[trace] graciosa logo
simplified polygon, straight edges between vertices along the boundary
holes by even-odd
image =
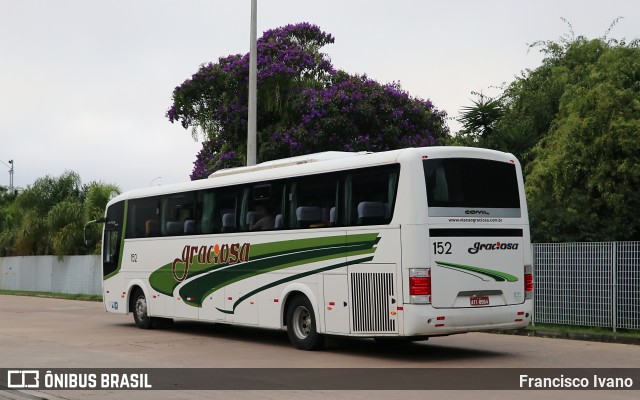
[[[240,262],[244,262],[249,261],[250,243],[235,243],[233,244],[225,244],[221,245],[217,244],[208,246],[194,246],[186,245],[183,249],[181,257],[174,260],[172,264],[172,273],[175,280],[180,282],[186,279],[190,267],[196,260],[200,265],[211,266],[229,264],[234,264]],[[178,270],[182,270],[180,274]]]
[[[473,247],[469,248],[468,251],[471,254],[476,254],[482,250],[518,250],[518,243],[506,243],[502,242],[490,243],[484,243],[476,242]]]

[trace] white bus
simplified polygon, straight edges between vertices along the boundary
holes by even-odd
[[[533,291],[528,214],[520,165],[513,155],[485,149],[454,147],[426,147],[375,153],[327,152],[219,171],[208,179],[175,185],[149,188],[122,194],[109,202],[103,222],[103,294],[106,311],[123,314],[132,313],[137,326],[148,329],[161,320],[185,319],[287,330],[292,345],[303,350],[321,347],[324,335],[333,335],[414,340],[473,331],[518,329],[527,326],[531,318]]]

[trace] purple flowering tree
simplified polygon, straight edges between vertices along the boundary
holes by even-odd
[[[328,57],[319,50],[324,46],[334,42],[333,37],[308,22],[267,30],[258,41],[258,162],[327,150],[360,151],[364,150],[377,151],[406,147],[432,145],[449,132],[445,122],[445,113],[436,109],[430,101],[412,97],[396,83],[381,84],[364,76],[356,76],[334,69]],[[191,128],[193,137],[204,136],[203,147],[196,159],[191,179],[200,179],[219,169],[244,165],[246,152],[248,74],[250,57],[246,54],[223,57],[216,63],[203,64],[193,76],[174,89],[172,105],[166,113],[171,122],[180,122],[185,129]]]

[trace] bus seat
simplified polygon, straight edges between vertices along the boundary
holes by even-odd
[[[318,223],[322,222],[322,212],[319,207],[307,206],[301,206],[296,209],[296,217],[298,222],[298,226],[302,228],[307,228],[310,224],[314,223]]]
[[[246,215],[246,225],[250,226],[255,224],[261,217],[262,219],[262,215],[260,212],[254,211],[248,211]]]
[[[195,232],[195,220],[194,220],[189,219],[184,221],[184,234],[194,234]]]
[[[321,207],[322,220],[328,227],[330,223],[330,208],[328,207],[323,207],[322,209]]]
[[[331,226],[336,226],[337,222],[336,219],[336,207],[331,207],[329,214],[329,221]]]
[[[359,203],[357,207],[358,217],[358,224],[380,224],[385,222],[385,205],[381,202],[373,202],[365,201]]]
[[[235,220],[235,213],[226,213],[222,215],[222,232],[231,232],[235,231],[236,227]]]
[[[159,236],[160,232],[158,220],[147,220],[145,223],[145,235],[146,237],[150,237]]]
[[[275,217],[275,221],[274,228],[277,229],[281,229],[284,227],[284,223],[282,214],[277,214]]]
[[[173,236],[179,235],[183,233],[184,225],[182,222],[178,221],[168,221],[166,224],[166,235]]]

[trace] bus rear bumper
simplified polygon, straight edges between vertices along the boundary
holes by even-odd
[[[429,305],[404,304],[404,336],[435,336],[476,331],[497,330],[512,330],[526,327],[530,323],[532,316],[532,300],[528,300],[521,304],[497,307],[459,308],[436,309]]]

